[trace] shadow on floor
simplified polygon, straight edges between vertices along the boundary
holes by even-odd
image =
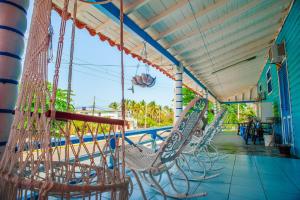
[[[224,153],[231,154],[255,155],[260,155],[276,157],[282,157],[277,147],[265,147],[263,141],[259,144],[255,145],[251,143],[251,139],[249,139],[249,145],[246,145],[245,142],[242,137],[236,134],[236,132],[223,132],[215,137],[214,142],[219,151]]]

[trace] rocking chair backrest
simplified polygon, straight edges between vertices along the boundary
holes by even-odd
[[[189,103],[184,110],[181,115],[181,116],[176,123],[166,141],[161,147],[158,153],[158,157],[160,158],[162,164],[174,160],[181,152],[192,136],[193,133],[196,129],[198,124],[203,117],[207,109],[208,105],[207,99],[199,98],[201,97],[197,97]]]
[[[203,141],[198,144],[199,147],[203,146],[207,142],[208,142],[217,130],[216,130],[220,124],[221,121],[225,114],[225,110],[223,110],[219,112],[216,116],[213,122],[210,124],[208,126],[204,133],[202,140]]]

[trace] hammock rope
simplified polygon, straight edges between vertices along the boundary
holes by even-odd
[[[73,65],[74,53],[75,39],[76,29],[77,11],[77,0],[74,1],[73,18],[72,30],[71,37],[70,55],[69,65],[68,80],[67,98],[67,110],[70,111],[71,92],[72,90],[72,79]]]
[[[122,95],[121,105],[122,119],[124,123],[126,119],[125,114],[125,85],[124,80],[125,76],[124,75],[124,9],[123,0],[120,0],[120,38],[121,56],[121,76],[122,94]],[[125,179],[125,160],[124,162],[125,154],[125,124],[123,124],[122,129],[122,152],[122,177],[124,181]]]
[[[75,43],[75,24],[77,8],[77,0],[74,3],[68,82],[67,112],[57,111],[55,107],[62,57],[68,12],[69,0],[64,1],[54,74],[51,93],[48,87],[48,76],[49,52],[52,36],[49,31],[51,27],[51,18],[52,0],[35,0],[33,14],[20,90],[15,111],[15,116],[6,148],[0,163],[0,199],[10,200],[17,199],[38,199],[42,200],[50,198],[67,199],[77,198],[86,199],[99,199],[107,197],[113,200],[118,199],[125,200],[129,198],[128,188],[130,181],[125,175],[124,152],[125,115],[124,96],[124,72],[123,53],[121,53],[122,75],[121,81],[122,85],[122,119],[113,119],[70,113],[71,90],[74,49]],[[123,51],[123,24],[120,33]],[[122,7],[120,20],[123,21],[123,9]],[[88,160],[80,159],[87,156]],[[122,135],[116,133],[120,130]]]
[[[57,51],[55,67],[55,70],[53,79],[52,98],[51,96],[50,109],[53,111],[55,111],[56,94],[57,92],[59,78],[59,74],[62,58],[63,49],[64,45],[64,37],[66,29],[66,24],[68,17],[68,12],[69,0],[64,0],[64,5],[62,13],[60,30]]]

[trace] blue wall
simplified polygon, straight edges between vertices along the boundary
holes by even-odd
[[[276,66],[275,64],[271,64],[270,65],[269,60],[264,67],[258,82],[258,89],[257,87],[258,92],[260,92],[259,89],[260,85],[262,89],[262,93],[265,93],[265,100],[262,101],[264,102],[273,102],[273,109],[274,115],[275,117],[279,117],[281,116],[280,109],[280,101],[279,92],[278,75],[277,71]],[[267,86],[267,82],[266,73],[270,67],[271,73],[272,92],[270,93],[268,93]],[[281,135],[282,131],[281,130],[281,124],[280,122],[275,125],[275,133],[279,135]]]
[[[286,45],[287,59],[288,75],[289,85],[291,104],[292,113],[293,133],[294,137],[295,153],[300,156],[300,101],[300,0],[295,0],[294,4],[282,28],[276,41],[276,43],[280,43],[285,41]],[[273,92],[269,95],[267,95],[266,101],[271,101],[280,106],[279,94],[278,81],[278,76],[276,71],[276,67],[272,65],[271,68],[272,78]],[[258,88],[261,83],[263,86],[265,92],[266,90],[266,72],[270,64],[267,63],[264,68],[260,78],[258,82]]]

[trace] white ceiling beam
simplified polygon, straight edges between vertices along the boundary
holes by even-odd
[[[105,29],[112,24],[112,20],[109,19],[103,23],[99,25],[95,28],[95,31],[98,33],[103,31],[103,29]]]
[[[255,52],[251,54],[247,54],[247,55],[243,57],[238,59],[239,60],[233,59],[227,61],[229,62],[223,63],[221,64],[223,65],[214,66],[213,70],[211,67],[201,68],[201,72],[200,71],[200,69],[194,70],[200,73],[197,73],[197,75],[202,76],[208,77],[209,80],[209,77],[215,77],[215,75],[219,72],[215,72],[213,75],[212,72],[222,69],[227,66],[230,66],[234,64],[237,66],[232,66],[233,69],[234,67],[239,68],[239,66],[244,66],[250,64],[248,65],[252,65],[251,62],[237,64],[236,63],[240,62],[248,58],[254,56],[258,56],[252,61],[257,61],[255,62],[260,63],[263,61],[260,61],[263,57],[265,53],[262,49],[259,53]],[[232,77],[233,77],[237,74],[240,74],[238,73],[231,73]],[[225,71],[227,69],[225,69],[221,71]],[[229,67],[228,69],[230,69]]]
[[[221,68],[222,67],[230,65],[232,63],[236,63],[244,59],[246,59],[250,57],[260,55],[264,50],[264,54],[270,45],[269,42],[264,43],[266,44],[262,44],[258,46],[251,49],[240,52],[236,52],[235,54],[227,54],[225,58],[225,56],[214,60],[214,63],[213,70],[217,70]],[[203,62],[201,62],[193,65],[195,66],[193,67],[195,72],[201,72],[202,69],[208,68],[212,66],[210,62],[206,61],[205,63]],[[196,67],[196,66],[200,66],[198,67]]]
[[[212,67],[211,65],[198,67],[195,67],[194,70],[196,73],[197,74],[202,75],[206,73],[207,76],[212,75],[211,73],[214,71],[218,70],[225,67],[226,66],[232,65],[249,58],[254,56],[258,56],[256,57],[259,58],[263,60],[263,57],[266,53],[266,51],[268,47],[261,47],[261,49],[258,48],[248,52],[245,52],[235,55],[235,57],[230,57],[219,61],[216,65]]]
[[[249,34],[235,36],[237,35],[232,35],[231,39],[234,39],[232,40],[227,40],[223,41],[223,40],[216,43],[212,45],[207,47],[210,55],[212,56],[216,56],[221,55],[225,52],[231,51],[233,49],[239,48],[245,46],[263,38],[267,37],[270,39],[274,34],[276,30],[277,26],[278,23],[275,24],[275,26],[273,22],[268,28],[256,30],[253,34],[253,32],[249,32]],[[197,51],[195,51],[195,53],[185,57],[186,60],[193,59],[201,59],[204,55],[206,58],[207,54],[207,53],[204,47],[203,47]]]
[[[204,25],[198,29],[196,29],[188,34],[172,42],[172,46],[174,46],[183,41],[189,39],[194,36],[197,35],[199,35],[199,30],[200,28],[200,32],[204,33],[205,32],[212,28],[224,23],[227,20],[234,17],[238,16],[249,9],[261,2],[262,1],[256,0],[254,1],[249,1],[252,3],[249,3],[237,9],[232,12],[221,17],[217,19],[213,20],[209,23],[205,25]],[[248,18],[247,20],[249,20]]]
[[[248,18],[244,18],[241,20],[237,21],[237,23],[233,23],[225,28],[220,30],[213,33],[207,34],[205,38],[208,43],[207,45],[210,45],[209,41],[214,41],[213,43],[215,43],[215,41],[219,41],[221,40],[215,40],[220,38],[221,39],[225,38],[232,37],[237,34],[245,34],[245,32],[252,32],[255,30],[259,29],[263,29],[270,24],[272,24],[279,21],[281,17],[278,13],[278,9],[272,10],[275,11],[271,13],[267,13],[267,10],[263,10],[262,15],[259,13]],[[177,49],[177,54],[175,55],[181,55],[190,51],[193,51],[201,45],[203,45],[203,41],[204,40],[200,39],[195,42],[189,45],[183,46],[185,47],[181,49],[178,51]],[[244,26],[246,22],[247,26],[243,27]],[[172,45],[176,47],[176,44]],[[270,17],[266,19],[265,20],[266,17]],[[275,17],[273,14],[275,14],[276,13]],[[197,38],[191,37],[195,39]],[[266,13],[267,15],[263,14]]]
[[[221,69],[230,65],[233,65],[242,61],[250,58],[254,56],[258,56],[256,57],[264,60],[261,56],[264,55],[270,45],[266,44],[262,46],[261,47],[257,47],[252,50],[247,52],[237,53],[236,53],[235,57],[227,57],[219,60],[215,62],[215,64],[212,68],[212,65],[206,65],[200,68],[194,69],[194,71],[202,74],[204,73],[208,73],[211,75],[215,75],[210,73]]]
[[[78,13],[86,9],[90,6],[90,4],[84,3],[83,3],[79,1],[77,7],[77,13]],[[72,11],[74,8],[73,9],[74,5],[75,4],[72,4]],[[73,12],[70,13],[73,15]]]
[[[263,57],[263,53],[260,54],[262,55],[253,60],[247,62],[243,62],[239,64],[233,65],[231,66],[233,67],[225,68],[220,68],[221,70],[217,72],[216,72],[212,75],[217,75],[221,74],[220,78],[220,82],[224,82],[224,79],[228,80],[226,75],[230,75],[231,76],[229,77],[234,79],[246,74],[246,75],[252,73],[257,73],[257,72],[261,66],[259,65],[263,62],[261,62],[261,58]],[[253,77],[249,76],[248,79],[253,79]],[[230,66],[230,64],[229,64],[224,67],[229,66]],[[239,60],[242,61],[244,60]],[[230,82],[229,79],[228,81]],[[233,62],[232,64],[234,64]],[[224,75],[226,76],[223,76]]]
[[[147,21],[147,23],[143,24],[142,28],[145,29],[146,29],[161,21],[166,17],[171,15],[174,12],[178,10],[186,5],[187,5],[188,1],[186,0],[180,0],[180,1],[176,3],[162,12],[152,18]]]
[[[280,9],[277,4],[271,4],[273,5],[264,10],[262,9],[257,13],[248,18],[244,18],[241,20],[237,21],[226,27],[226,28],[211,34],[207,35],[206,38],[209,42],[209,40],[214,40],[222,35],[223,34],[221,33],[230,35],[234,33],[234,30],[238,29],[241,26],[246,23],[252,22],[257,20],[258,21],[264,19],[264,18],[269,16],[273,18],[281,17],[278,13]],[[195,36],[199,36],[199,32],[200,31],[197,30],[193,31],[189,34],[172,42],[172,45],[165,47],[169,51],[172,47],[182,43],[188,40],[194,39]],[[194,40],[192,45],[188,45],[183,49],[178,52],[181,53],[190,48],[197,46],[199,46],[199,44],[203,44],[203,42],[200,38],[199,40],[195,41]],[[143,44],[141,43],[132,49],[133,52],[137,51],[138,52],[142,47],[143,49]],[[249,27],[252,25],[254,26],[256,25],[252,23]],[[264,23],[264,21],[261,22]]]
[[[218,57],[223,55],[224,54],[233,50],[240,49],[242,49],[255,42],[263,38],[268,38],[268,40],[271,40],[273,35],[274,35],[274,31],[270,30],[268,32],[263,35],[255,36],[257,37],[252,37],[251,40],[248,40],[244,41],[241,39],[240,38],[240,42],[236,42],[232,44],[221,46],[218,48],[212,51],[209,51],[210,58],[211,57]],[[204,59],[208,60],[208,56],[204,49],[203,51],[199,51],[198,54],[194,54],[193,56],[189,57],[186,58],[186,62],[188,62],[188,60],[202,60]]]
[[[247,10],[259,3],[261,1],[255,0],[257,1],[253,1],[250,3],[245,5],[238,9],[233,12],[213,21],[200,29],[201,32],[204,32],[208,30],[213,27],[217,26],[222,23],[226,20],[232,17],[239,15],[246,10]],[[261,10],[257,15],[253,15],[252,17],[244,19],[242,21],[235,23],[231,25],[226,28],[227,31],[234,30],[234,27],[237,27],[242,24],[256,19],[260,14],[263,15],[263,13],[267,13],[271,11],[277,12],[276,11],[280,9],[278,9],[278,5],[276,4],[272,4],[269,8],[265,10]],[[194,36],[199,35],[199,30],[195,30],[181,38],[179,38],[176,40],[172,42],[172,46],[166,47],[164,48],[169,49],[171,48],[171,47],[190,39]],[[217,32],[216,34],[212,34],[212,36],[207,36],[207,38],[212,38],[219,37],[221,33]],[[138,51],[141,47],[142,49],[142,45],[139,45],[135,47],[133,51],[137,50]]]
[[[259,1],[260,0],[255,0],[255,1],[249,4],[247,4],[239,9],[229,14],[224,16],[226,18],[224,19],[222,18],[217,19],[208,24],[202,28],[200,28],[200,31],[203,32],[207,31],[208,29],[218,25],[224,22],[225,20],[226,19],[228,19],[236,15],[238,15],[244,11],[245,11],[246,7],[248,10],[255,2],[255,6]],[[199,34],[199,30],[198,29],[194,31],[193,31],[189,34],[172,42],[172,46],[176,45],[178,43],[195,35]],[[142,43],[141,45],[136,46],[132,51],[137,51],[143,47]],[[158,40],[162,38],[160,36],[156,38],[153,38],[158,41]],[[182,22],[183,25],[187,24],[186,20]],[[219,1],[218,3],[212,5],[218,5],[219,2],[223,2],[224,3],[223,1]],[[172,47],[171,46],[167,47],[164,48],[168,49]],[[180,27],[176,25],[176,29]],[[211,10],[208,8],[207,8],[207,9]],[[191,17],[193,17],[192,15]]]
[[[272,39],[273,39],[272,36],[268,35],[255,41],[254,42],[252,41],[245,44],[243,44],[235,48],[223,49],[222,49],[214,54],[210,54],[212,61],[214,61],[224,57],[227,55],[229,55],[230,56],[235,54],[236,52],[239,53],[250,50],[254,48],[258,47],[263,44],[267,43],[271,43]],[[186,60],[186,62],[190,63],[193,65],[192,63],[197,62],[198,60],[202,60],[201,61],[198,65],[202,66],[202,64],[210,62],[210,59],[206,54],[205,58],[199,58]]]
[[[141,7],[148,3],[151,0],[134,0],[131,4],[127,5],[126,6],[124,9],[124,13],[128,15],[135,10],[136,10]]]
[[[196,74],[199,76],[206,77],[206,81],[208,81],[208,82],[217,78],[217,77],[215,76],[220,74],[218,73],[217,72],[213,74],[211,73],[215,70],[211,68],[206,68],[206,69],[201,71],[201,73]],[[230,78],[232,79],[240,73],[234,73],[234,72],[230,74]],[[244,66],[248,66],[248,64],[247,65],[238,65],[232,66],[232,68],[237,69],[241,66],[243,66],[244,69]],[[234,62],[231,62],[227,65],[225,67],[230,65],[236,63],[236,59]],[[224,82],[222,80],[222,76],[218,76],[220,82]],[[246,56],[245,58],[238,60],[241,61],[242,61],[246,59]],[[257,59],[255,59],[257,63],[258,63]],[[251,65],[251,63],[250,63],[249,65]],[[226,69],[223,70],[226,71]],[[218,68],[221,69],[223,68]],[[221,70],[220,73],[222,72]],[[247,58],[249,58],[248,56]],[[220,67],[219,65],[218,67]],[[224,67],[223,65],[222,67]],[[228,69],[230,69],[229,67]],[[252,78],[251,76],[250,78]],[[253,61],[252,63],[253,64]]]
[[[193,14],[188,17],[184,19],[183,20],[172,27],[163,32],[159,34],[158,38],[155,39],[159,40],[175,32],[181,28],[187,25],[195,20],[194,16]],[[228,1],[229,0],[218,0],[217,2],[209,5],[204,9],[200,10],[196,13],[195,12],[195,17],[198,18],[205,15],[213,10],[214,10],[225,5]]]

